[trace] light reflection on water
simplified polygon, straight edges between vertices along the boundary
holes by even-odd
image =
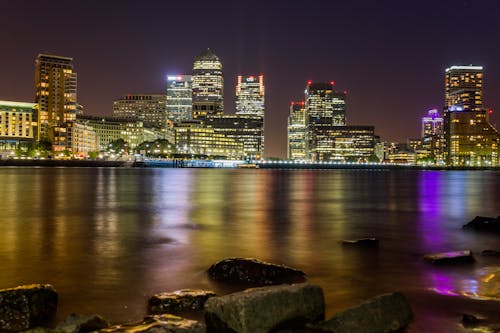
[[[121,169],[35,168],[2,168],[0,172],[0,235],[0,259],[4,268],[0,271],[0,288],[34,282],[51,282],[61,294],[60,318],[71,312],[98,312],[115,320],[138,318],[144,314],[146,297],[156,292],[186,288],[207,288],[225,291],[207,279],[204,270],[219,259],[232,256],[248,256],[290,265],[305,270],[310,280],[323,286],[330,314],[378,294],[395,290],[406,292],[417,305],[417,323],[427,321],[428,314],[418,308],[429,289],[437,294],[465,296],[475,299],[499,299],[499,261],[481,258],[475,265],[446,268],[428,266],[420,260],[421,254],[466,249],[477,253],[485,249],[498,249],[498,236],[462,231],[459,226],[476,215],[498,215],[500,193],[498,172],[484,172],[309,170]],[[343,239],[376,236],[381,240],[379,251],[343,248],[338,242]],[[440,328],[425,327],[427,332],[438,332]]]

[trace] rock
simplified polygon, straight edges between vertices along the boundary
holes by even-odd
[[[406,299],[402,293],[397,292],[395,293],[382,295],[367,301],[356,307],[344,311],[335,315],[330,319],[316,325],[311,325],[311,327],[328,332],[343,333],[382,333],[395,332],[407,326],[413,320],[413,313],[411,308]]]
[[[423,259],[433,264],[442,264],[465,263],[470,263],[474,262],[474,258],[470,250],[465,250],[461,251],[457,251],[438,253],[425,255]]]
[[[208,273],[211,278],[218,281],[237,283],[247,283],[255,285],[273,285],[285,283],[305,282],[305,272],[282,265],[278,265],[265,262],[256,259],[242,258],[229,258],[218,262],[213,265],[208,269]]]
[[[479,231],[498,232],[500,232],[500,216],[499,216],[495,218],[490,217],[476,216],[475,218],[466,224],[461,228],[466,229],[471,229]]]
[[[94,331],[105,328],[110,326],[106,320],[100,316],[96,314],[90,315],[74,314],[70,314],[64,321],[57,325],[56,330],[66,333],[85,333]]]
[[[325,309],[323,291],[319,286],[307,283],[273,286],[248,289],[244,291],[220,297],[211,297],[205,304],[205,319],[207,327],[207,332],[228,333],[263,333],[278,329],[290,327],[300,327],[309,322],[315,322],[324,319]]]
[[[482,256],[489,256],[496,257],[500,257],[500,251],[492,250],[483,250],[481,253]]]
[[[97,331],[103,333],[177,333],[206,333],[206,329],[205,325],[197,321],[191,320],[168,314],[161,315],[157,315],[147,316],[143,321],[136,323],[125,324],[113,326]]]
[[[186,311],[196,311],[203,310],[203,307],[207,299],[216,295],[213,291],[195,290],[185,289],[183,290],[176,291],[169,293],[163,293],[157,294],[151,297],[148,302],[148,312],[151,314],[174,313],[178,313]]]
[[[0,290],[0,332],[12,332],[25,330],[39,326],[43,326],[48,324],[54,319],[57,308],[58,297],[57,293],[51,285],[46,285],[37,284],[33,285],[26,285],[13,288]]]
[[[351,246],[353,245],[359,247],[378,247],[379,243],[379,240],[375,238],[360,238],[362,239],[347,240],[343,240],[342,239],[341,244],[347,246]]]
[[[466,327],[470,327],[475,326],[484,322],[485,320],[484,318],[480,318],[474,315],[470,314],[463,314],[462,321],[463,326]]]

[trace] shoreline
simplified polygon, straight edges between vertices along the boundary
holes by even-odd
[[[500,167],[474,166],[467,167],[459,166],[431,166],[409,165],[387,164],[349,164],[327,163],[291,163],[287,161],[272,161],[268,162],[258,162],[249,167],[244,167],[244,169],[288,169],[292,170],[299,169],[327,170],[338,169],[361,170],[424,170],[447,171],[455,171],[459,170],[468,171],[500,171]],[[0,159],[0,167],[98,167],[149,168],[191,168],[195,169],[206,168],[220,169],[220,167],[208,166],[205,164],[201,166],[186,166],[181,163],[175,163],[171,160],[131,161],[88,160],[55,160],[47,159],[43,160],[11,159]],[[222,167],[228,169],[236,169],[236,167]]]

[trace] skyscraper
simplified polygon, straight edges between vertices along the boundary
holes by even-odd
[[[196,57],[193,65],[192,86],[193,114],[193,119],[202,119],[208,116],[223,114],[223,79],[222,64],[217,56],[210,49],[206,49]]]
[[[242,114],[264,116],[265,105],[265,92],[264,79],[263,75],[255,76],[244,76],[240,75],[237,77],[236,96],[236,114]]]
[[[305,92],[306,128],[309,158],[316,160],[321,159],[321,156],[326,156],[330,154],[324,153],[325,149],[333,149],[333,143],[330,144],[322,139],[322,147],[319,146],[319,138],[325,138],[326,133],[336,126],[345,126],[345,93],[336,92],[333,88],[333,82],[327,83],[313,83],[309,80]]]
[[[445,70],[445,91],[446,95],[445,100],[445,109],[449,109],[453,107],[460,107],[466,111],[480,111],[483,107],[483,66],[451,66]]]
[[[77,73],[73,70],[73,58],[44,54],[39,54],[35,62],[35,103],[38,104],[39,132],[38,138],[43,138],[52,140],[53,134],[51,129],[58,126],[67,121],[75,121],[79,106],[77,103]]]
[[[186,121],[192,119],[192,75],[167,75],[167,118],[175,122]]]
[[[438,136],[442,134],[443,126],[443,119],[439,113],[437,109],[432,109],[428,111],[428,115],[422,118],[422,138],[434,136]]]
[[[288,119],[288,138],[287,142],[288,144],[287,155],[288,159],[297,160],[303,160],[307,158],[306,129],[306,119],[305,104],[303,100],[298,102],[291,102],[290,109],[290,113]]]

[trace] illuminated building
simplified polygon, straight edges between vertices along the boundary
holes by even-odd
[[[263,75],[255,76],[244,76],[240,75],[237,77],[236,96],[236,114],[255,115],[264,117],[265,105],[265,92],[264,79]]]
[[[167,104],[167,96],[163,94],[129,94],[113,102],[113,115],[119,118],[137,119],[143,123],[145,127],[152,127],[161,129],[165,128],[167,119],[166,115],[167,109],[166,102]]]
[[[39,54],[35,62],[35,103],[38,104],[39,130],[40,132],[38,138],[50,139],[53,132],[51,129],[68,121],[73,121],[81,108],[77,102],[77,73],[74,71],[72,58],[43,54]]]
[[[498,132],[488,120],[489,111],[484,110],[476,111],[466,110],[459,107],[450,107],[444,114],[444,140],[445,148],[444,152],[447,165],[456,166],[498,166],[499,162],[500,136]]]
[[[213,127],[206,126],[201,123],[196,121],[190,122],[182,122],[175,127],[176,148],[178,153],[188,155],[199,155],[214,158],[240,159],[244,156],[243,143],[238,140],[228,137],[222,133],[217,133]]]
[[[193,119],[202,119],[208,116],[219,115],[223,113],[223,79],[222,64],[217,56],[210,49],[206,49],[195,58],[193,66],[192,85]]]
[[[290,106],[290,113],[288,117],[288,138],[287,142],[288,144],[287,155],[288,159],[295,160],[303,160],[307,159],[306,129],[306,120],[305,103],[302,101],[298,102],[292,102]]]
[[[428,115],[422,118],[422,128],[421,132],[422,138],[422,148],[428,152],[427,157],[434,162],[442,162],[443,134],[443,128],[444,120],[439,113],[437,109],[432,109],[428,111]]]
[[[243,157],[251,159],[260,159],[263,157],[264,149],[264,135],[263,116],[247,114],[239,114],[235,115],[222,115],[210,117],[203,120],[203,124],[208,127],[213,128],[214,132],[225,135],[226,137],[242,143],[243,145]]]
[[[174,122],[186,121],[192,119],[192,75],[167,75],[167,118]]]
[[[53,136],[54,140],[53,147],[54,152],[67,152],[79,157],[88,157],[90,152],[96,152],[99,150],[98,139],[96,133],[92,127],[75,121],[69,121],[65,123],[53,128],[54,133]]]
[[[305,93],[306,126],[308,157],[313,160],[318,160],[322,156],[326,156],[324,152],[331,139],[326,138],[325,135],[336,126],[345,126],[345,93],[341,93],[334,91],[333,87],[334,83],[313,83],[309,81],[306,88]],[[334,147],[330,146],[331,150]]]
[[[451,66],[445,70],[445,109],[448,109],[454,106],[458,106],[462,108],[466,111],[480,111],[483,107],[483,66]]]
[[[15,149],[19,146],[35,140],[37,131],[37,116],[36,109],[37,105],[33,103],[16,102],[8,101],[0,101],[0,150],[10,150]]]
[[[373,126],[327,126],[318,128],[315,134],[316,145],[312,159],[315,161],[329,161],[352,162],[367,162],[372,160],[375,155],[375,135]]]
[[[94,130],[98,139],[99,151],[103,151],[106,150],[111,142],[121,139],[128,143],[128,148],[133,149],[143,142],[146,141],[151,141],[164,138],[164,133],[158,129],[152,128],[147,128],[143,126],[143,122],[130,118],[105,117],[93,116],[78,116],[76,122],[83,125],[90,127]]]

